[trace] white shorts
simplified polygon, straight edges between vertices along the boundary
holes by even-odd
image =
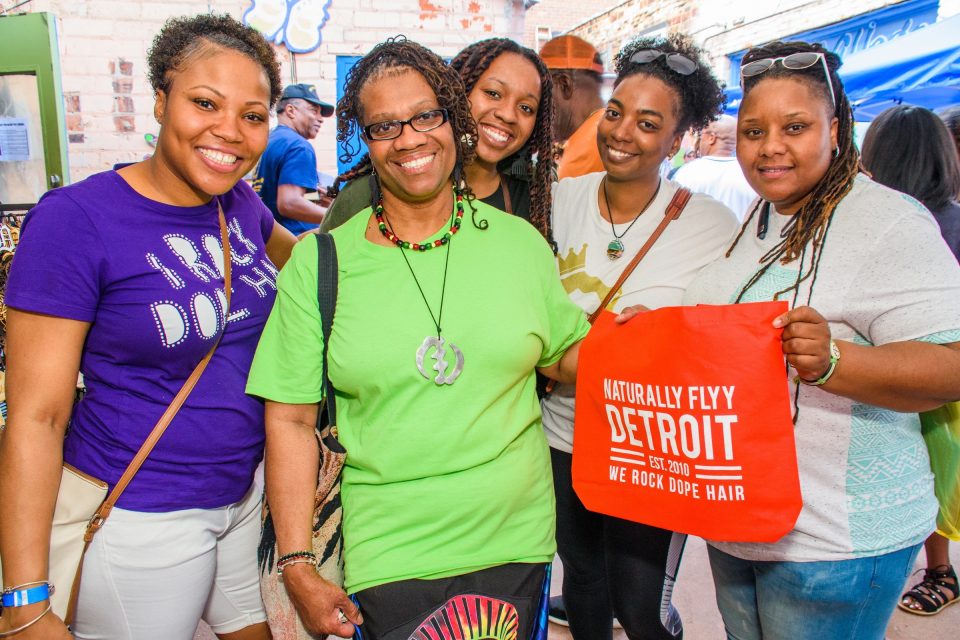
[[[260,594],[257,561],[257,546],[259,541],[261,493],[255,483],[242,501],[219,509],[195,509],[161,513],[149,513],[114,509],[104,526],[95,536],[84,560],[81,587],[73,631],[77,640],[192,640],[201,618],[218,634],[234,632],[266,619]]]

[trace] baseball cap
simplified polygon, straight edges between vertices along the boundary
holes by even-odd
[[[603,66],[599,54],[593,45],[579,37],[567,34],[555,38],[547,42],[540,51],[540,56],[549,69],[573,69],[588,70],[603,74]]]
[[[322,117],[329,117],[334,114],[335,108],[333,105],[322,101],[318,96],[314,84],[292,84],[284,88],[281,96],[281,100],[298,98],[320,106]]]

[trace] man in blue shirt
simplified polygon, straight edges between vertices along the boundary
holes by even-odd
[[[270,134],[268,144],[254,173],[253,187],[273,214],[278,222],[296,235],[315,229],[321,223],[327,208],[306,199],[305,194],[318,190],[318,176],[315,152],[308,140],[315,138],[324,119],[333,115],[334,106],[320,100],[313,85],[296,84],[285,87],[277,107],[278,125]]]

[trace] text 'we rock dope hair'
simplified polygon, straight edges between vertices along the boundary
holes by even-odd
[[[810,84],[825,103],[834,105],[833,114],[838,120],[837,149],[826,172],[785,229],[783,239],[760,259],[761,266],[741,290],[736,299],[738,303],[747,291],[760,280],[766,271],[777,261],[788,264],[800,258],[800,267],[796,280],[792,285],[776,293],[775,298],[793,291],[795,307],[801,283],[811,278],[806,304],[810,304],[823,247],[836,206],[851,189],[859,170],[859,154],[854,141],[852,109],[837,72],[841,64],[840,57],[817,44],[802,42],[775,42],[749,50],[743,59],[742,66],[760,60],[781,58],[796,53],[809,52],[822,54],[829,73],[828,78],[821,63],[802,69],[788,68],[776,62],[766,71],[758,75],[743,78],[743,96],[747,96],[756,85],[766,79],[781,78],[801,78]],[[763,204],[762,199],[746,219],[737,237],[726,253],[728,258]],[[803,269],[807,250],[811,252],[810,267]]]
[[[553,237],[549,228],[551,203],[550,191],[554,170],[552,147],[553,105],[553,82],[547,67],[535,52],[507,38],[492,38],[465,47],[449,64],[461,76],[467,95],[471,93],[479,80],[496,58],[505,53],[513,53],[528,59],[537,70],[540,80],[541,97],[534,127],[530,138],[521,150],[501,162],[501,170],[506,171],[518,160],[523,160],[526,175],[530,175],[530,221],[548,241]]]
[[[625,45],[615,58],[616,79],[614,84],[615,88],[628,77],[638,73],[659,79],[678,94],[679,106],[677,133],[692,128],[699,131],[723,111],[724,93],[717,79],[713,74],[700,49],[686,35],[675,33],[664,37],[637,39]]]
[[[279,65],[272,46],[259,31],[244,25],[228,15],[202,14],[201,15],[170,18],[154,39],[148,54],[149,80],[154,91],[169,92],[173,72],[178,71],[194,57],[221,47],[242,53],[258,63],[263,69],[270,83],[270,106],[275,105],[283,91]]]
[[[344,163],[351,162],[360,151],[353,140],[363,126],[363,110],[359,95],[367,82],[388,75],[396,75],[408,71],[415,71],[421,75],[435,93],[439,107],[447,109],[457,154],[457,159],[453,179],[462,185],[464,196],[468,203],[475,198],[464,178],[462,167],[473,160],[475,152],[470,141],[476,140],[477,134],[464,87],[459,75],[435,53],[425,47],[398,35],[377,45],[354,65],[347,75],[342,97],[337,104],[337,139],[344,149],[339,158]],[[369,156],[365,154],[351,170],[339,176],[328,193],[335,196],[341,183],[372,173],[373,169]],[[474,218],[474,226],[486,228],[487,223],[484,219],[478,223]]]

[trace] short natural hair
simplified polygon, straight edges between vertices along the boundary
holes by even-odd
[[[180,70],[193,57],[211,47],[221,47],[242,53],[259,64],[267,77],[270,85],[270,106],[274,105],[281,95],[282,85],[280,70],[273,47],[258,31],[244,25],[228,15],[202,14],[194,16],[175,17],[168,20],[154,39],[148,54],[149,80],[154,91],[169,92],[173,72]]]
[[[679,110],[677,114],[678,124],[675,133],[692,128],[699,131],[721,113],[724,103],[724,92],[703,56],[702,51],[686,35],[675,33],[664,37],[645,37],[636,39],[624,46],[615,59],[616,77],[614,88],[631,75],[641,74],[659,79],[677,93]],[[629,60],[636,52],[652,48],[665,54],[678,53],[697,63],[697,68],[691,75],[682,75],[669,68],[663,56],[649,63],[636,63]]]
[[[938,211],[957,198],[960,188],[960,173],[956,149],[946,126],[934,113],[924,108],[910,105],[899,105],[887,109],[873,120],[864,138],[862,149],[862,164],[875,181],[916,198],[932,211]]]

